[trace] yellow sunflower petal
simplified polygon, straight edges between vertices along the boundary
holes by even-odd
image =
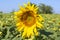
[[[38,34],[36,27],[34,30],[35,35],[37,36],[39,33]]]
[[[20,10],[23,12],[27,11],[26,10],[24,7],[20,6]]]
[[[40,14],[39,14],[37,18],[37,20],[41,21],[40,22],[44,21],[44,20]]]
[[[27,33],[27,27],[25,27],[24,29],[24,33],[23,31],[22,37],[26,37]]]
[[[42,24],[38,22],[37,23],[37,27],[41,29],[44,28]]]

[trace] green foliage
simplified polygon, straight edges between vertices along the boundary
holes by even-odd
[[[40,14],[43,16],[44,20],[45,21],[41,23],[44,24],[44,28],[45,26],[44,30],[39,30],[40,34],[39,36],[34,38],[34,40],[60,40],[60,14]],[[16,29],[15,24],[14,17],[13,19],[14,14],[13,13],[10,13],[6,14],[0,14],[0,32],[2,32],[0,36],[0,40],[22,40],[21,35]]]
[[[38,5],[39,9],[38,10],[39,13],[48,14],[52,14],[53,12],[53,8],[51,6],[47,5],[41,3],[41,4]]]

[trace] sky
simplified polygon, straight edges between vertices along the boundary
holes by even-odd
[[[7,12],[11,12],[13,10],[18,10],[19,8],[19,4],[21,7],[24,3],[28,3],[29,2],[34,3],[38,5],[41,3],[43,3],[43,4],[52,6],[54,10],[52,10],[56,13],[60,13],[60,0],[0,0],[0,11]]]

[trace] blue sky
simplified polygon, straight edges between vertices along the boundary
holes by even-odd
[[[23,4],[28,2],[29,1],[32,3],[39,4],[39,3],[43,3],[47,5],[49,5],[53,7],[55,13],[60,13],[60,0],[4,0],[0,0],[0,11],[7,12],[11,12],[13,10],[18,10],[19,9],[18,5],[23,5]]]

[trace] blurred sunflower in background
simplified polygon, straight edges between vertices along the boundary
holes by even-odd
[[[41,29],[44,28],[42,24],[40,23],[44,20],[40,14],[38,14],[37,9],[38,11],[38,7],[33,4],[31,5],[29,1],[28,4],[24,4],[25,7],[20,6],[20,8],[17,12],[13,13],[15,14],[14,18],[16,19],[16,26],[18,31],[21,32],[22,32],[22,36],[23,38],[28,37],[28,38],[34,36],[38,36],[39,34],[38,30],[37,29],[37,28]]]

